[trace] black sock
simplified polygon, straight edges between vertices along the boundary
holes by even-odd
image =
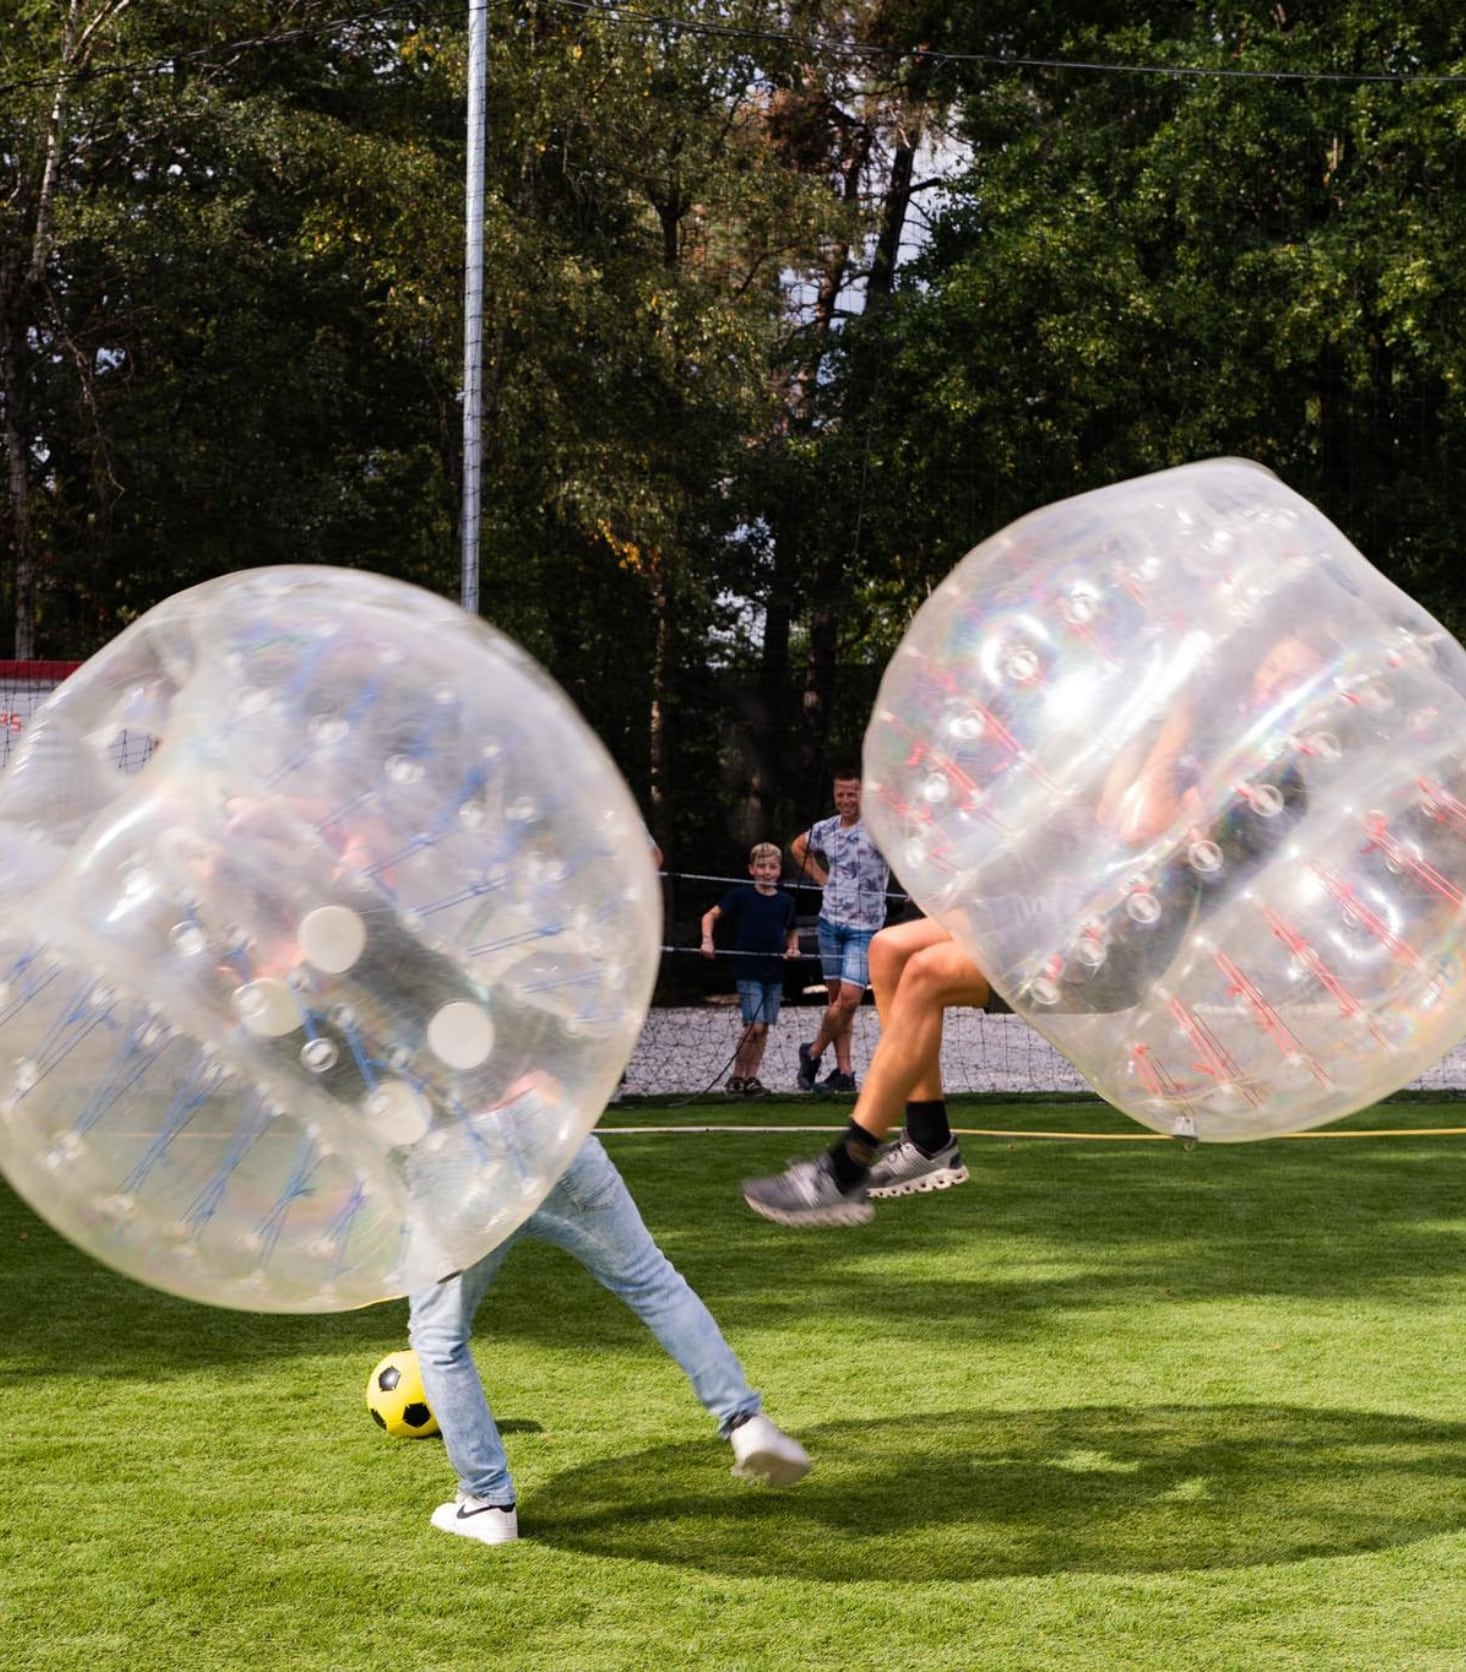
[[[948,1145],[952,1138],[945,1100],[939,1099],[908,1102],[905,1107],[905,1127],[910,1140],[925,1157],[930,1158]]]
[[[864,1183],[874,1162],[880,1142],[852,1119],[848,1129],[829,1150],[832,1172],[841,1193],[848,1194]]]

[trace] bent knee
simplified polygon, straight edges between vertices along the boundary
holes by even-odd
[[[904,995],[920,1001],[945,1004],[964,1003],[980,1004],[985,1002],[991,990],[988,981],[973,961],[950,942],[925,949],[911,956],[902,977],[901,990]]]
[[[882,939],[887,932],[883,931],[874,938],[869,949],[869,970],[872,982],[879,987],[895,987],[911,954],[898,942],[886,942]]]

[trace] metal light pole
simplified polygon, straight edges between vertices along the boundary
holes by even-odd
[[[461,605],[472,614],[478,615],[482,444],[483,249],[487,58],[487,0],[469,0],[464,326],[463,415],[463,469],[461,523]]]

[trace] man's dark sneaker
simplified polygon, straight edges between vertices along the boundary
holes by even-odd
[[[743,1078],[734,1076],[729,1078],[725,1085],[725,1093],[731,1097],[737,1097],[747,1095],[747,1083]]]
[[[769,1089],[756,1077],[749,1077],[742,1082],[742,1092],[745,1097],[754,1098],[761,1098],[771,1095]]]
[[[797,1084],[800,1091],[810,1092],[814,1090],[820,1063],[820,1057],[812,1054],[808,1044],[801,1043],[798,1048],[799,1067],[797,1075]]]
[[[835,1069],[823,1081],[819,1082],[819,1089],[827,1092],[843,1094],[854,1094],[858,1088],[854,1075]]]
[[[778,1224],[802,1227],[859,1225],[871,1221],[874,1212],[867,1198],[867,1190],[863,1184],[847,1194],[840,1191],[827,1154],[814,1159],[794,1163],[781,1175],[743,1181],[743,1195],[748,1206],[756,1213]]]
[[[883,1145],[868,1180],[869,1195],[882,1199],[947,1189],[967,1182],[970,1175],[961,1157],[957,1142],[953,1139],[933,1156],[928,1157],[905,1135],[899,1141]]]

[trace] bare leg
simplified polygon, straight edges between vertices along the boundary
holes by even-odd
[[[941,1097],[940,1056],[944,1008],[953,1005],[983,1005],[990,994],[989,983],[965,952],[942,931],[942,937],[910,951],[887,1007],[882,1034],[855,1105],[853,1120],[878,1141],[900,1120],[908,1098]]]
[[[768,1023],[756,1022],[747,1025],[741,1040],[736,1060],[735,1073],[738,1078],[756,1078],[765,1051],[768,1029]]]
[[[892,1003],[904,972],[911,959],[928,948],[952,943],[950,933],[933,919],[923,918],[881,930],[873,939],[870,950],[870,972],[875,1001],[884,1036],[890,1029]],[[938,1100],[943,1094],[939,1069],[918,1079],[907,1095],[911,1100]]]
[[[837,1059],[844,1070],[849,1071],[849,1037],[854,1014],[864,994],[858,986],[835,979],[828,981],[829,1002],[822,1016],[818,1031],[810,1046],[811,1055],[818,1057],[832,1043],[836,1046]]]
[[[883,1030],[854,1109],[852,1125],[825,1154],[814,1160],[793,1163],[783,1175],[744,1181],[743,1196],[752,1211],[776,1223],[797,1226],[851,1226],[866,1223],[874,1214],[867,1190],[879,1143],[905,1112],[907,1102],[919,1091],[933,1098],[941,1098],[940,1053],[944,1012],[948,1005],[984,1005],[991,989],[981,971],[945,932],[933,925],[908,925],[874,941],[872,976],[882,1010]],[[968,1176],[953,1148],[951,1173],[939,1187],[963,1182]],[[908,1193],[899,1183],[880,1188],[883,1195]]]
[[[863,988],[848,982],[840,982],[827,1017],[833,1018],[831,1025],[831,1039],[834,1046],[837,1067],[841,1073],[850,1074],[852,1069],[851,1045],[854,1019],[863,998]]]

